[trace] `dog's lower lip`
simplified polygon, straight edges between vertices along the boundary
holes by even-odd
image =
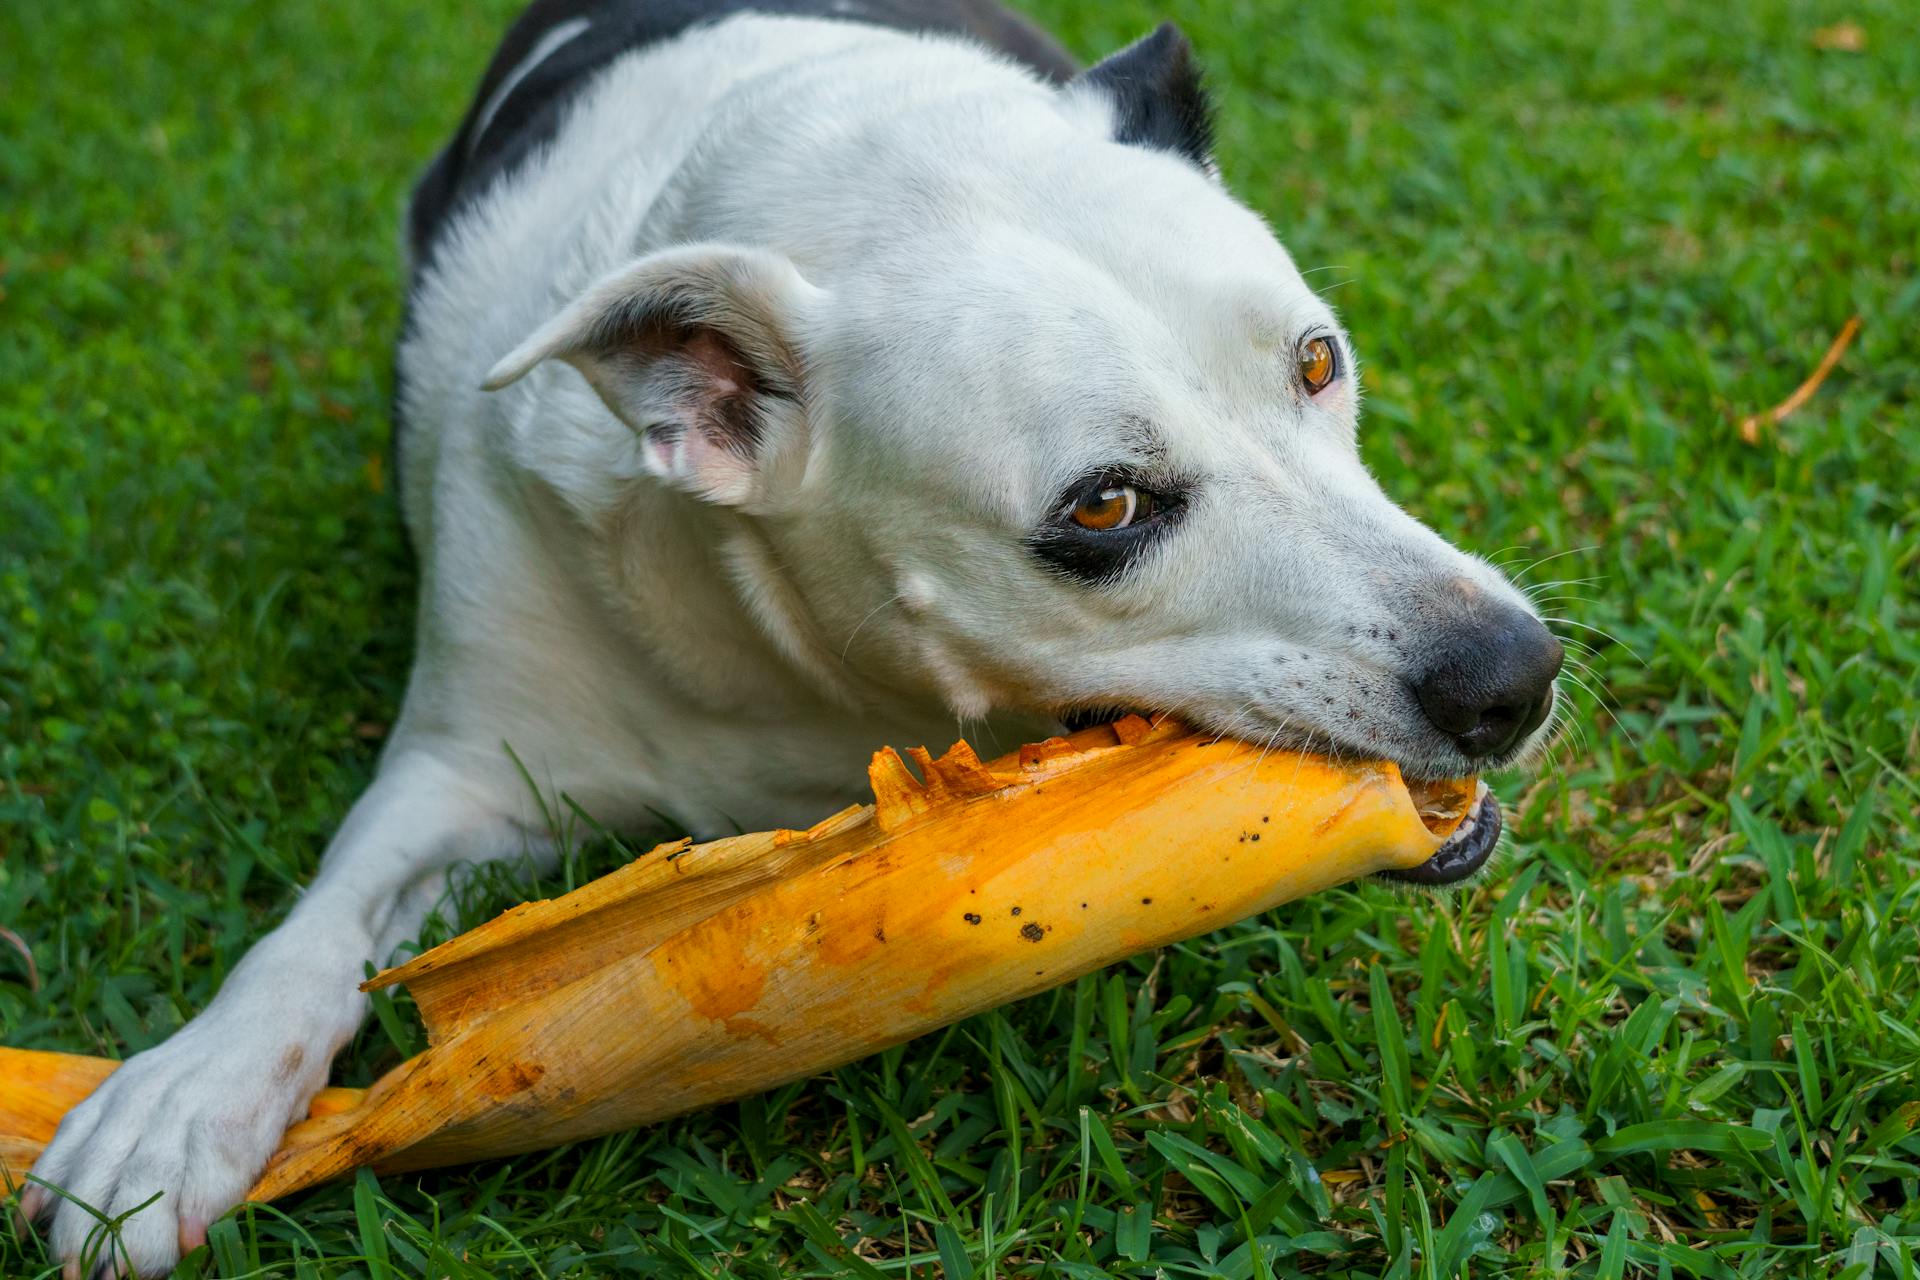
[[[1068,732],[1076,732],[1118,720],[1129,714],[1139,714],[1149,719],[1154,718],[1151,714],[1115,704],[1096,707],[1080,707],[1056,712],[1055,717]]]
[[[1445,886],[1457,883],[1471,876],[1485,864],[1497,843],[1502,827],[1502,815],[1498,801],[1489,790],[1481,795],[1472,812],[1462,825],[1428,860],[1413,867],[1382,872],[1384,878],[1400,882],[1431,886]]]

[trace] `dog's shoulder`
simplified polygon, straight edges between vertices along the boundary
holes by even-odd
[[[1022,64],[1050,81],[1062,84],[1074,75],[1078,65],[1055,40],[1030,22],[992,0],[536,0],[511,27],[491,61],[456,135],[432,162],[414,190],[408,213],[407,240],[416,269],[426,263],[443,228],[462,206],[521,165],[531,153],[554,137],[567,107],[594,75],[622,56],[729,17],[748,14],[829,19],[913,32],[942,33],[966,37]]]

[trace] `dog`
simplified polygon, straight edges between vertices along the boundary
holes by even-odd
[[[104,1250],[85,1204],[127,1219],[104,1269],[161,1274],[244,1194],[365,1013],[356,981],[414,936],[457,862],[553,851],[532,778],[616,828],[644,829],[666,811],[697,835],[806,823],[855,799],[876,744],[972,740],[1002,749],[1112,708],[1169,711],[1217,732],[1317,751],[1391,757],[1411,776],[1458,776],[1528,761],[1549,733],[1562,650],[1521,593],[1488,563],[1455,548],[1390,502],[1359,460],[1357,361],[1349,338],[1260,218],[1230,196],[1214,163],[1209,100],[1187,39],[1167,25],[1084,71],[1040,29],[986,0],[538,0],[509,30],[455,136],[417,185],[405,224],[411,283],[396,364],[397,474],[420,577],[416,663],[376,777],[345,818],[310,889],[183,1030],[126,1063],[61,1125],[21,1203],[65,1260]],[[1498,805],[1484,796],[1466,828],[1411,880],[1454,883],[1482,866],[1500,829]]]

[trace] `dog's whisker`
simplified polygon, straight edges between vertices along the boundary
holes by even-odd
[[[1550,751],[1562,753],[1566,758],[1566,764],[1570,766],[1576,759],[1590,754],[1591,748],[1584,721],[1573,716],[1567,698],[1556,698],[1548,723]],[[1560,761],[1560,756],[1550,756],[1557,769]]]
[[[1541,566],[1559,559],[1600,549],[1600,544],[1591,544],[1585,546],[1570,548],[1535,560],[1520,569],[1512,571],[1510,575],[1518,581]]]
[[[1563,774],[1570,771],[1579,760],[1591,754],[1591,748],[1580,725],[1569,718],[1564,717],[1559,720],[1554,729],[1552,766],[1556,773]]]
[[[1591,742],[1588,727],[1584,720],[1575,718],[1568,707],[1557,706],[1553,715],[1553,732],[1558,740],[1571,739],[1573,744],[1577,746],[1581,756],[1591,753]]]
[[[849,635],[844,645],[841,660],[844,665],[847,661],[853,641],[868,622],[880,612],[889,606],[899,602],[904,598],[902,592],[895,595],[877,605],[865,615]]]
[[[1537,609],[1551,603],[1563,601],[1575,601],[1583,603],[1598,603],[1595,598],[1579,591],[1565,589],[1564,584],[1540,584],[1523,588],[1523,593],[1530,604]]]
[[[1595,710],[1603,710],[1616,723],[1620,723],[1625,712],[1616,704],[1611,704],[1605,695],[1578,677],[1570,677],[1568,682],[1581,693],[1583,702],[1591,702]],[[1572,695],[1563,695],[1560,700],[1568,705],[1561,712],[1571,730],[1582,735],[1582,747],[1587,744],[1584,740],[1590,726],[1584,717],[1575,719],[1572,715]],[[1634,733],[1622,725],[1622,732],[1637,751],[1640,746],[1634,740]]]
[[[1556,707],[1549,715],[1544,728],[1542,755],[1549,771],[1558,773],[1561,769],[1561,758],[1565,748],[1565,739],[1562,733],[1563,719],[1556,699]]]
[[[1285,731],[1284,727],[1277,727],[1264,738],[1256,763],[1263,762],[1266,757],[1274,748]]]
[[[1580,678],[1586,676],[1597,676],[1589,664],[1580,657],[1576,656],[1565,660],[1560,674],[1579,684]]]
[[[1549,625],[1570,626],[1589,631],[1618,646],[1643,665],[1646,665],[1645,660],[1631,645],[1604,629],[1569,618],[1554,616],[1541,619]]]
[[[1615,724],[1627,738],[1637,754],[1642,751],[1642,745],[1638,737],[1626,722],[1624,706],[1616,700],[1611,700],[1603,693],[1590,686],[1575,673],[1563,670],[1562,675],[1593,699],[1602,709],[1607,711]]]
[[[1211,741],[1214,745],[1229,736],[1237,736],[1237,730],[1246,718],[1246,713],[1253,705],[1253,699],[1248,699],[1226,719],[1223,726],[1218,729]]]
[[[1198,695],[1190,694],[1176,700],[1163,709],[1165,715],[1170,718],[1184,718],[1184,712],[1197,700]]]
[[[1624,715],[1624,706],[1612,697],[1602,682],[1591,683],[1580,674],[1570,671],[1562,672],[1571,683],[1594,699],[1599,708],[1606,711],[1617,720]]]

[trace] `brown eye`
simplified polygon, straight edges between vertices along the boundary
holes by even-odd
[[[1150,512],[1150,500],[1132,485],[1115,484],[1104,486],[1075,503],[1070,513],[1074,522],[1085,529],[1103,532],[1127,527]]]
[[[1316,394],[1325,389],[1334,379],[1338,371],[1338,362],[1333,343],[1327,337],[1318,337],[1301,346],[1299,356],[1299,373],[1310,394]]]

